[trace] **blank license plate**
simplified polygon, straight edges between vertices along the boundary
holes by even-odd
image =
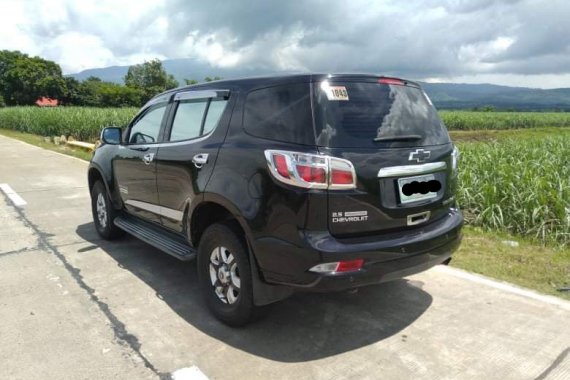
[[[404,185],[410,184],[414,182],[420,183],[435,180],[434,174],[430,174],[426,175],[412,177],[402,178],[398,179],[398,189],[401,203],[405,204],[422,200],[431,199],[437,197],[437,192],[427,192],[425,195],[419,192],[409,195],[405,195],[403,191]]]

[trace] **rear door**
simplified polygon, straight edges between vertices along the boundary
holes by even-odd
[[[224,139],[231,111],[226,113],[229,108],[229,90],[195,90],[178,93],[175,97],[168,128],[165,133],[165,142],[161,145],[155,160],[157,165],[157,184],[159,196],[161,223],[165,226],[178,232],[183,232],[184,220],[188,205],[193,204],[198,196],[203,192],[212,173],[220,146]]]
[[[158,151],[159,136],[164,122],[167,104],[163,103],[151,106],[142,112],[131,124],[127,132],[127,143],[119,147],[118,153],[113,162],[114,171],[119,191],[126,209],[130,213],[146,220],[159,223],[160,219],[158,213],[158,197],[156,181],[156,167],[155,158]]]
[[[381,233],[404,229],[429,223],[445,215],[451,195],[451,155],[453,148],[446,130],[435,109],[425,94],[418,86],[391,78],[347,79],[332,78],[313,85],[315,125],[317,144],[322,153],[351,161],[355,168],[357,179],[357,189],[328,191],[329,229],[334,236],[352,236]]]

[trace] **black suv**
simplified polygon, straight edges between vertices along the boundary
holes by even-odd
[[[230,325],[246,324],[263,306],[282,299],[296,291],[329,291],[350,289],[400,278],[448,261],[461,240],[462,217],[454,198],[458,153],[433,105],[418,84],[406,80],[370,75],[298,75],[221,81],[175,89],[156,96],[143,107],[126,129],[106,128],[101,135],[102,144],[95,152],[88,171],[94,221],[99,234],[108,240],[119,236],[125,231],[183,261],[197,258],[198,274],[203,296],[214,315]]]

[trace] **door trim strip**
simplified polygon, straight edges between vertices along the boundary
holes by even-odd
[[[179,222],[183,220],[184,213],[177,210],[172,209],[165,207],[149,203],[135,200],[129,200],[131,199],[125,201],[125,203],[134,207],[148,211],[153,213]]]

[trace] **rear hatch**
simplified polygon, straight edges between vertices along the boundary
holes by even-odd
[[[334,77],[312,84],[316,139],[319,151],[324,154],[349,160],[354,166],[357,179],[356,189],[328,191],[328,224],[330,233],[339,237],[350,237],[375,234],[409,228],[413,228],[430,223],[445,215],[451,202],[452,190],[452,155],[453,147],[446,129],[428,97],[418,85],[393,78]]]

